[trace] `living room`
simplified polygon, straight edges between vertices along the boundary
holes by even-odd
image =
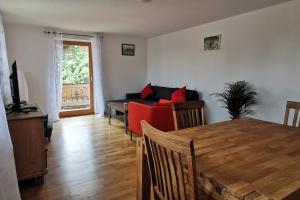
[[[19,87],[21,99],[38,106],[38,110],[48,116],[48,125],[53,129],[51,139],[46,139],[43,148],[47,149],[47,163],[42,183],[33,178],[20,179],[18,160],[16,142],[10,136],[12,132],[11,118],[2,108],[0,143],[5,153],[0,153],[0,199],[149,199],[153,195],[160,199],[172,199],[169,194],[158,192],[162,189],[151,184],[152,192],[144,187],[145,182],[156,182],[141,167],[143,153],[136,153],[143,144],[144,134],[148,135],[146,125],[141,125],[142,120],[163,132],[176,130],[176,93],[184,92],[184,101],[199,102],[201,126],[198,131],[203,130],[203,143],[187,129],[186,135],[194,140],[196,157],[199,152],[213,153],[205,157],[204,153],[199,162],[218,166],[216,171],[200,172],[213,186],[207,186],[206,179],[202,180],[204,192],[208,193],[208,188],[215,188],[209,197],[213,199],[226,199],[230,193],[232,199],[300,199],[299,192],[300,186],[299,182],[300,172],[292,167],[300,162],[298,152],[299,138],[293,135],[298,129],[285,129],[283,124],[288,101],[300,102],[299,79],[300,47],[300,0],[268,0],[264,1],[228,0],[223,2],[215,1],[167,1],[145,0],[68,2],[34,1],[25,2],[17,1],[0,1],[0,8],[3,26],[0,22],[1,41],[1,90],[5,105],[11,103],[10,95],[15,91],[6,92],[10,86],[7,81],[14,62],[24,78],[26,87]],[[82,115],[61,110],[64,100],[64,83],[53,83],[60,78],[50,66],[59,66],[57,56],[68,53],[66,46],[79,46],[83,44],[89,44],[88,100],[91,111]],[[252,103],[240,108],[245,112],[237,117],[218,94],[223,94],[236,84],[244,85],[251,92]],[[224,128],[212,131],[220,123],[235,135],[229,138],[217,135],[212,141],[223,137],[224,141],[217,143],[220,149],[209,147],[208,135],[222,130],[226,132]],[[243,164],[233,160],[231,165],[222,167],[226,159],[243,161],[242,156],[253,159],[251,163]],[[243,153],[238,155],[224,154],[214,155],[219,150],[225,150],[233,146],[240,146],[229,151]],[[231,172],[235,164],[239,166],[248,166],[247,172]],[[276,135],[280,129],[290,135],[285,144],[284,136]],[[297,105],[292,125],[299,124]],[[277,159],[256,164],[267,155]],[[248,142],[246,146],[232,145],[233,141]],[[141,100],[140,92],[150,91],[150,95]],[[248,130],[249,135],[242,138],[236,138],[240,133]],[[73,102],[79,101],[77,96],[70,93]],[[266,175],[255,182],[253,173],[259,176]],[[271,142],[263,139],[263,135],[275,140]],[[56,48],[56,43],[62,47],[60,53]],[[264,124],[268,129],[261,135]],[[252,158],[254,152],[257,152],[257,159]],[[147,163],[151,171],[150,156]],[[257,146],[266,141],[261,149]],[[279,162],[288,163],[293,163],[286,166]],[[23,81],[18,74],[19,84]],[[254,138],[262,142],[253,142]],[[273,185],[271,179],[278,183]],[[258,150],[265,151],[263,155]],[[217,176],[217,171],[223,175]]]

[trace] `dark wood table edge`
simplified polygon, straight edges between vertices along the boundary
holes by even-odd
[[[128,111],[127,106],[125,107],[123,102],[118,103],[112,102],[107,104],[108,108],[109,125],[111,125],[112,112],[112,108],[113,109],[119,112],[123,113],[123,120],[125,128],[125,131],[127,134],[128,130],[128,126],[127,119]],[[120,105],[122,104],[123,106]]]

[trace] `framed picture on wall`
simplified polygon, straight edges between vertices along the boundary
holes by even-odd
[[[133,44],[122,44],[122,55],[127,56],[134,56],[135,54],[135,45]]]
[[[213,50],[219,50],[221,47],[221,35],[214,35],[216,36],[205,37],[204,40],[204,51]]]

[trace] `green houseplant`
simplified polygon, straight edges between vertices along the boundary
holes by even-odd
[[[256,98],[257,94],[254,90],[252,86],[252,85],[245,81],[236,81],[238,82],[230,83],[225,83],[225,85],[224,92],[211,94],[217,98],[217,102],[221,103],[223,107],[227,109],[231,119],[237,119],[247,115],[253,113],[253,110],[250,108],[257,103],[257,99]]]

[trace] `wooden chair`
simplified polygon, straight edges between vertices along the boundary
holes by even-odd
[[[191,139],[184,138],[177,136],[171,135],[165,132],[159,131],[151,126],[144,120],[141,122],[143,131],[149,166],[155,200],[194,200],[199,199],[199,193],[197,189],[197,176],[195,164],[195,158],[194,145]],[[186,177],[183,168],[183,160],[186,161],[188,171]],[[185,180],[189,180],[187,184],[185,184]]]
[[[300,102],[297,102],[287,101],[285,114],[284,121],[284,125],[288,125],[289,120],[290,110],[295,110],[293,118],[292,125],[293,127],[297,127],[300,128],[300,119],[297,118],[299,118]]]
[[[186,101],[188,102],[179,103],[175,103],[173,106],[173,115],[175,127],[175,131],[176,130],[193,127],[203,125],[205,124],[204,109],[204,102],[202,101]]]

